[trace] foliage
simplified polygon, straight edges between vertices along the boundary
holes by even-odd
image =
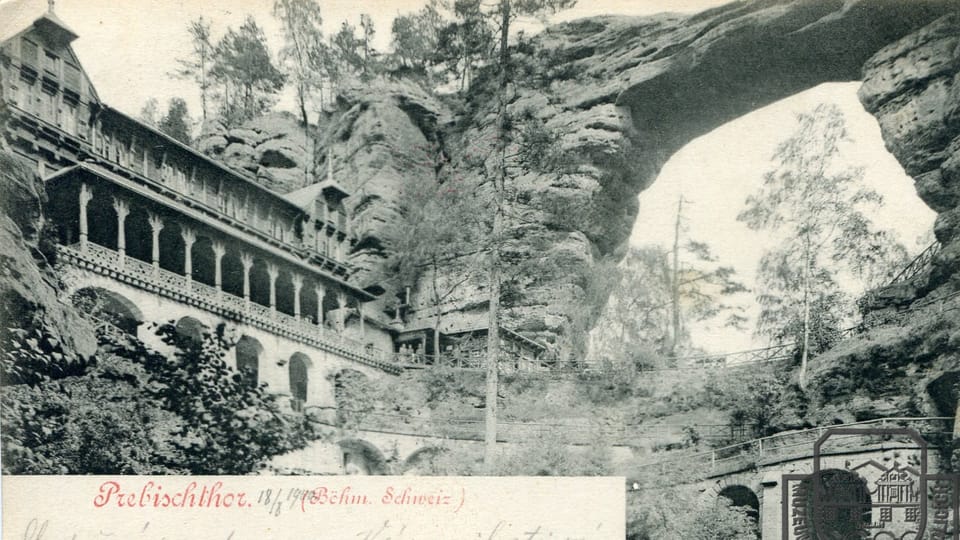
[[[590,447],[573,449],[558,432],[551,432],[540,435],[537,439],[521,445],[516,450],[508,450],[497,460],[498,466],[497,474],[503,476],[601,476],[611,474],[611,459],[610,448],[599,441]]]
[[[32,366],[39,371],[32,384],[17,384],[6,387],[3,396],[3,423],[4,472],[31,473],[139,473],[246,474],[257,470],[271,457],[303,446],[314,434],[305,419],[282,415],[275,398],[262,387],[252,387],[223,361],[227,345],[223,327],[199,341],[179,334],[171,323],[157,327],[157,334],[172,351],[168,357],[148,348],[135,338],[114,332],[101,334],[101,349],[95,361],[82,372],[63,377],[55,370],[43,371],[44,366]]]
[[[664,486],[629,493],[627,511],[627,540],[650,540],[664,538],[679,538],[695,540],[756,540],[759,525],[749,516],[746,508],[732,506],[726,497],[718,497],[712,501],[695,501],[677,488]]]
[[[810,352],[811,314],[816,313],[813,306],[818,303],[826,323],[831,318],[842,319],[845,313],[852,310],[848,302],[830,305],[829,300],[840,300],[835,283],[844,270],[863,281],[875,280],[903,258],[904,249],[896,242],[892,232],[875,228],[866,213],[867,209],[883,204],[879,193],[862,185],[863,169],[846,166],[841,162],[842,144],[849,141],[842,112],[834,105],[821,104],[811,113],[798,114],[798,128],[778,146],[773,158],[774,168],[765,174],[761,188],[747,199],[746,207],[737,218],[752,228],[779,233],[782,243],[762,258],[758,272],[761,288],[757,297],[762,309],[757,331],[771,337],[785,334],[791,325],[801,325],[801,385],[805,384],[806,363]]]
[[[482,9],[482,2],[478,0],[455,0],[453,7],[454,20],[438,31],[435,62],[444,66],[448,74],[458,80],[460,91],[469,88],[475,68],[490,57],[493,51],[494,39],[494,32]]]
[[[208,101],[211,85],[210,70],[213,65],[214,47],[211,40],[211,25],[202,16],[188,24],[188,31],[193,49],[191,57],[181,59],[177,59],[179,66],[178,70],[173,73],[174,78],[192,80],[197,84],[201,94],[201,105],[202,119],[206,120],[208,113]]]
[[[671,254],[658,246],[630,247],[619,268],[619,281],[611,292],[602,316],[595,327],[594,352],[600,359],[613,363],[630,364],[642,369],[661,368],[668,367],[663,356],[671,354],[672,342],[671,298],[675,279],[672,271]],[[689,320],[704,321],[726,314],[728,324],[735,323],[739,313],[739,308],[723,303],[723,297],[745,290],[740,283],[734,280],[732,268],[718,266],[708,247],[701,243],[689,242],[684,252],[693,262],[685,264],[677,274],[678,295],[682,316]],[[690,332],[683,332],[681,344],[690,348]]]
[[[149,379],[143,367],[108,355],[80,375],[32,385],[21,384],[5,387],[2,401],[4,474],[181,474],[187,472],[176,464],[175,451],[169,441],[178,425],[178,417],[148,399],[143,399],[144,385]]]
[[[138,119],[148,125],[155,127],[159,120],[159,102],[155,97],[151,97],[146,101],[141,109]]]
[[[732,436],[731,440],[721,441],[720,445],[735,443],[742,439],[749,439],[767,436],[779,431],[802,411],[802,407],[787,375],[762,371],[755,371],[711,380],[705,393],[709,395],[712,403],[716,407],[727,412]]]
[[[263,31],[252,17],[248,16],[238,30],[230,28],[216,45],[210,75],[222,86],[220,110],[223,119],[227,125],[236,125],[260,115],[273,104],[276,94],[283,87],[284,75],[273,65]]]
[[[187,145],[191,144],[191,122],[186,102],[182,98],[177,97],[169,99],[167,112],[159,121],[157,126],[159,130],[163,132],[167,135]]]
[[[305,128],[308,124],[308,115],[307,108],[313,94],[322,89],[323,80],[322,73],[311,61],[317,57],[313,52],[316,47],[322,44],[322,20],[320,6],[315,0],[275,0],[273,7],[273,14],[281,23],[285,42],[280,51],[279,57],[288,80],[292,82],[295,88],[297,104],[300,110],[301,121]]]
[[[440,10],[441,6],[439,0],[430,0],[426,6],[416,13],[396,17],[391,24],[392,45],[395,55],[399,58],[402,65],[425,70],[435,62],[439,40],[439,33],[444,23]]]
[[[7,327],[0,329],[0,383],[5,387],[12,385],[35,385],[83,373],[86,363],[64,350],[63,346],[50,330],[41,313],[32,313],[27,320],[18,320],[20,327]],[[5,311],[9,310],[16,301],[11,298],[0,298]],[[0,320],[13,321],[13,318],[2,317]]]
[[[356,428],[368,414],[374,411],[377,403],[376,385],[371,382],[364,374],[356,370],[346,369],[330,376],[334,385],[335,399],[337,406],[337,426],[344,428]]]

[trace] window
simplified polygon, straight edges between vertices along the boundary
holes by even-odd
[[[61,120],[62,128],[67,132],[73,135],[77,135],[77,119],[78,109],[76,104],[64,99],[63,108],[63,112]]]
[[[63,67],[63,72],[64,76],[63,79],[64,87],[74,91],[75,93],[80,94],[81,92],[81,77],[79,68],[67,62],[64,62]]]
[[[59,58],[54,53],[45,50],[44,60],[44,64],[43,66],[45,74],[55,79],[59,79]]]
[[[21,63],[30,67],[36,72],[39,66],[39,48],[37,44],[24,37],[21,43]]]

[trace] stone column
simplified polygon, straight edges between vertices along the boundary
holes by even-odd
[[[85,183],[81,183],[79,195],[79,235],[80,249],[85,252],[87,250],[88,232],[87,205],[93,196],[92,189]]]
[[[192,279],[192,246],[196,241],[197,238],[195,230],[185,226],[181,228],[181,236],[184,242],[185,253],[184,254],[184,274],[189,285]]]
[[[117,217],[117,240],[118,262],[121,269],[125,263],[125,220],[129,213],[129,204],[123,199],[114,196],[113,204]]]
[[[347,305],[347,299],[346,295],[342,292],[338,292],[337,295],[338,312],[337,329],[338,333],[343,333],[345,329],[345,323],[346,313],[345,309]]]
[[[219,292],[222,290],[222,259],[226,253],[226,249],[224,243],[220,241],[214,241],[212,244],[212,248],[215,258],[215,286]]]
[[[323,302],[325,295],[325,288],[321,285],[317,285],[314,290],[317,300],[317,318],[316,318],[318,326],[322,326],[324,322]]]
[[[159,273],[160,247],[160,240],[159,236],[164,226],[162,218],[158,215],[151,212],[148,217],[149,224],[151,228],[152,236],[152,250],[151,257],[155,278]]]
[[[291,279],[294,289],[294,317],[299,320],[301,313],[301,302],[300,295],[303,284],[303,277],[298,274],[294,274]]]
[[[276,312],[276,281],[279,275],[279,269],[274,263],[268,263],[267,268],[269,279],[269,299],[271,312]]]
[[[240,257],[243,268],[243,296],[246,303],[249,304],[250,298],[250,273],[253,263],[253,259],[252,255],[246,252],[242,252]]]

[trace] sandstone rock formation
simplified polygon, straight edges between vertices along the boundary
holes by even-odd
[[[199,150],[237,170],[244,172],[272,190],[282,193],[293,191],[312,183],[311,154],[313,143],[312,137],[308,137],[298,120],[290,113],[271,113],[255,119],[238,128],[229,129],[215,119],[206,122],[196,144]]]
[[[47,343],[38,345],[48,352],[55,351],[65,355],[58,361],[71,362],[92,356],[96,352],[97,346],[92,326],[71,307],[57,300],[60,285],[50,266],[55,255],[52,249],[52,229],[46,227],[48,217],[42,213],[44,197],[42,182],[33,171],[26,168],[11,154],[0,147],[0,243],[4,250],[0,254],[0,324],[4,333],[10,328],[30,330],[41,327],[48,334]]]
[[[596,257],[618,257],[637,215],[636,194],[651,183],[670,156],[690,140],[755,109],[824,82],[866,79],[861,96],[866,107],[878,116],[890,149],[916,179],[922,197],[939,213],[937,236],[949,245],[957,235],[957,175],[956,2],[947,0],[907,3],[890,0],[815,0],[800,2],[756,1],[734,3],[691,16],[668,14],[650,17],[593,17],[553,27],[516,47],[510,111],[558,139],[563,163],[525,163],[514,179],[514,213],[524,216],[511,249],[519,258],[531,259],[561,252],[568,271],[521,280],[527,292],[507,313],[507,324],[549,341],[561,334],[579,307],[585,276]],[[465,99],[444,102],[410,81],[379,79],[344,91],[334,112],[320,122],[312,180],[303,178],[305,151],[295,119],[272,116],[239,130],[209,129],[200,146],[205,151],[251,173],[278,191],[288,191],[325,175],[329,149],[335,178],[355,194],[349,199],[360,240],[351,256],[360,269],[357,281],[374,281],[389,251],[389,238],[397,223],[399,194],[406,179],[435,174],[452,174],[480,181],[478,159],[491,145],[495,107],[489,75],[481,72]],[[483,311],[483,283],[465,289],[444,308],[462,315]],[[920,294],[951,279],[960,247],[949,247],[942,252],[933,280]]]

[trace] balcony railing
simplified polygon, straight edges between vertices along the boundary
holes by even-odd
[[[145,290],[197,307],[226,318],[249,324],[275,334],[393,373],[398,373],[402,368],[394,364],[392,354],[370,346],[302,318],[295,317],[245,299],[129,256],[122,258],[118,252],[102,246],[88,242],[84,251],[77,245],[58,247],[61,259],[76,267],[91,270]]]
[[[248,232],[269,243],[305,259],[310,259],[319,264],[326,270],[338,274],[350,273],[351,267],[349,262],[334,257],[299,238],[291,240],[278,238],[263,227],[249,225],[257,220],[245,221],[231,215],[219,206],[217,197],[208,197],[206,192],[193,193],[172,181],[145,175],[141,165],[137,166],[129,160],[120,160],[117,155],[111,156],[102,149],[95,148],[84,133],[73,133],[56,124],[13,103],[7,102],[8,107],[15,118],[36,129],[47,133],[61,143],[67,143],[88,159],[113,172],[146,184],[155,190],[174,200],[198,208],[218,219],[240,230]]]

